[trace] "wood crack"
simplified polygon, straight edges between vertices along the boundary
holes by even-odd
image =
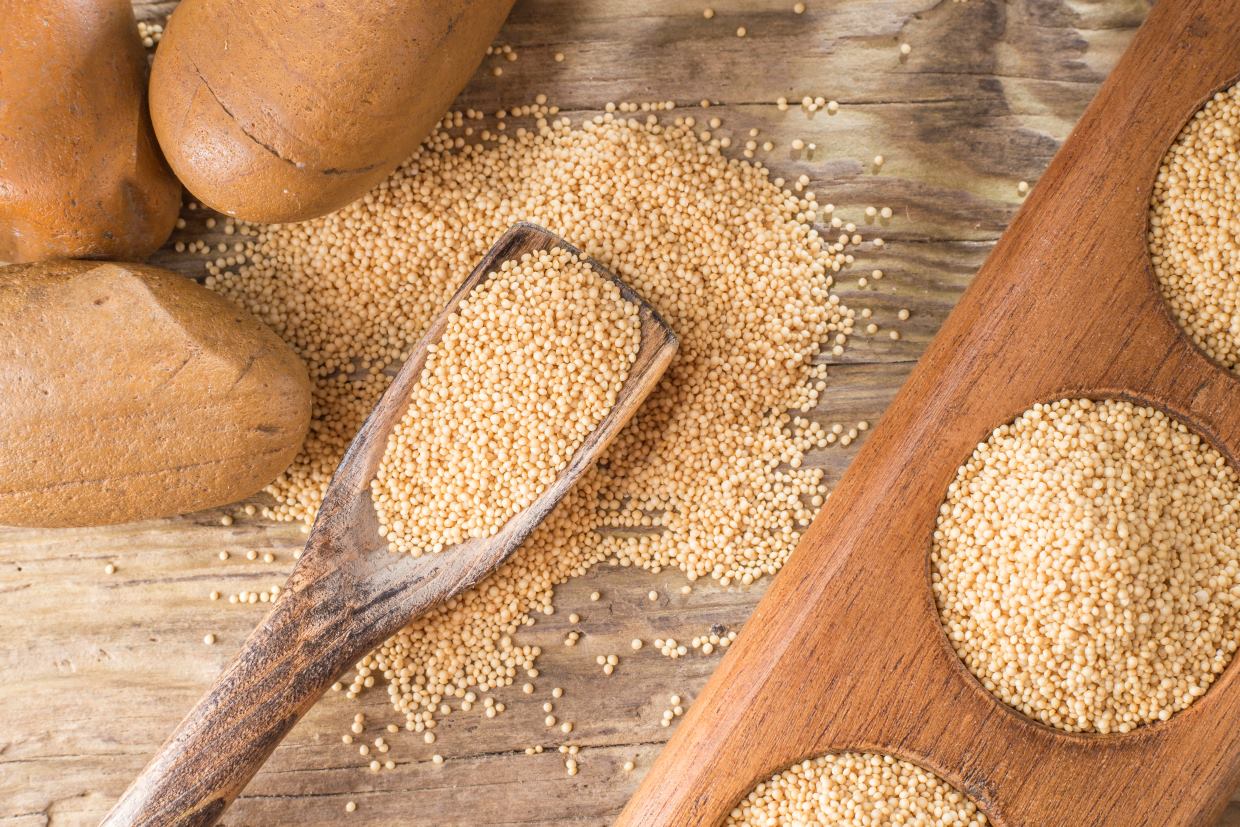
[[[257,137],[235,114],[221,99],[197,65],[191,63],[193,69],[203,86],[222,111],[238,128],[247,139],[280,161],[299,171],[321,174],[327,176],[334,176],[358,174],[374,170],[379,165],[374,163],[354,168],[341,168],[333,167],[317,168],[287,156],[274,146]]]

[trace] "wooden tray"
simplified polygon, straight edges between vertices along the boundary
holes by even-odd
[[[1240,666],[1233,663],[1202,698],[1169,720],[1120,735],[1068,734],[1039,724],[994,699],[962,665],[942,631],[929,584],[929,547],[938,508],[959,466],[991,431],[1036,403],[1066,397],[1123,397],[1161,407],[1215,442],[1233,462],[1240,456],[1240,380],[1210,360],[1183,335],[1163,303],[1146,250],[1147,205],[1163,154],[1199,106],[1240,74],[1240,3],[1235,0],[1161,0],[892,405],[620,818],[620,825],[717,825],[757,782],[801,759],[839,750],[881,751],[919,763],[970,794],[1000,826],[1213,824],[1240,780]]]

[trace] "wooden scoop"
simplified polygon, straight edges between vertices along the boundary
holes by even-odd
[[[642,331],[637,356],[613,408],[580,446],[565,469],[530,506],[510,519],[496,535],[418,557],[391,552],[380,534],[369,487],[386,449],[389,433],[402,417],[421,374],[429,346],[440,340],[451,314],[468,294],[506,261],[530,252],[560,247],[576,254],[577,250],[550,232],[530,224],[518,224],[495,244],[430,326],[360,430],[333,477],[301,557],[269,615],[103,821],[103,825],[211,825],[217,820],[296,722],[349,667],[408,622],[482,580],[509,557],[601,453],[638,409],[670,362],[679,342],[664,320],[632,290],[595,262],[594,270],[618,286],[624,300],[638,305]]]

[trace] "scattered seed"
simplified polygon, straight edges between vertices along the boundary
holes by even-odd
[[[393,703],[408,718],[434,714],[458,684],[494,689],[533,667],[537,647],[515,644],[510,637],[531,615],[549,607],[554,586],[613,551],[594,538],[599,525],[652,525],[651,510],[687,515],[634,547],[618,551],[629,564],[681,568],[691,580],[712,575],[725,586],[775,573],[796,544],[809,497],[823,490],[819,469],[776,474],[768,459],[802,454],[814,440],[791,435],[778,423],[783,411],[814,407],[826,366],[812,362],[822,343],[843,352],[833,335],[851,333],[852,315],[829,291],[831,273],[840,271],[849,252],[820,237],[805,218],[818,204],[779,187],[764,169],[727,158],[699,141],[688,116],[655,125],[598,115],[579,126],[551,119],[545,105],[528,113],[547,122],[541,129],[481,139],[464,153],[456,143],[463,113],[450,114],[410,163],[360,203],[309,223],[244,228],[239,264],[227,272],[208,273],[207,283],[271,323],[307,361],[315,388],[314,440],[269,490],[277,503],[268,513],[277,519],[312,520],[329,470],[388,381],[383,371],[395,365],[492,241],[517,219],[535,213],[646,295],[672,320],[700,319],[682,330],[677,382],[663,384],[646,405],[671,412],[653,429],[635,420],[609,452],[610,466],[592,469],[510,563],[444,610],[420,619],[360,662],[369,674],[347,686],[350,693],[387,678]],[[449,224],[433,218],[452,210],[476,181],[487,181],[487,207]],[[717,472],[705,470],[725,435],[746,437],[736,462]],[[735,541],[701,542],[706,527],[733,520],[746,540],[745,557],[737,555]],[[660,265],[669,255],[683,259],[676,272],[714,272],[709,281],[686,290]],[[744,518],[740,502],[767,501],[761,520]],[[635,467],[625,459],[636,445],[659,461]],[[598,181],[622,185],[629,197],[612,199]],[[678,226],[675,240],[646,231],[655,226]],[[536,157],[563,159],[535,176]],[[725,389],[709,380],[721,371],[735,378]],[[677,174],[652,178],[646,170],[669,165]],[[783,354],[779,360],[753,360],[758,350]],[[417,273],[419,290],[394,289]],[[376,236],[375,226],[402,227],[397,234]],[[355,379],[340,370],[366,364]],[[710,501],[710,510],[681,507]],[[766,533],[767,524],[790,528]]]

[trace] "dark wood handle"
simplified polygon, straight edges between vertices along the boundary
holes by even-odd
[[[659,315],[625,285],[594,262],[590,265],[619,288],[623,297],[639,307],[642,331],[640,349],[614,405],[549,487],[493,535],[467,540],[442,553],[418,556],[391,553],[381,537],[369,487],[386,449],[388,433],[404,412],[424,366],[429,348],[443,333],[449,316],[469,293],[503,262],[529,251],[559,247],[580,254],[558,237],[534,225],[518,224],[496,243],[431,325],[357,435],[333,477],[300,560],[270,615],[247,641],[241,651],[105,819],[102,825],[209,825],[215,823],[297,721],[351,665],[418,615],[482,581],[517,548],[604,450],[640,406],[672,359],[678,340]]]
[[[251,634],[241,650],[102,822],[105,827],[192,825],[199,827],[214,824],[294,725],[355,659],[357,653],[346,631],[349,626],[335,601],[316,605],[307,591],[283,593],[264,622]]]

